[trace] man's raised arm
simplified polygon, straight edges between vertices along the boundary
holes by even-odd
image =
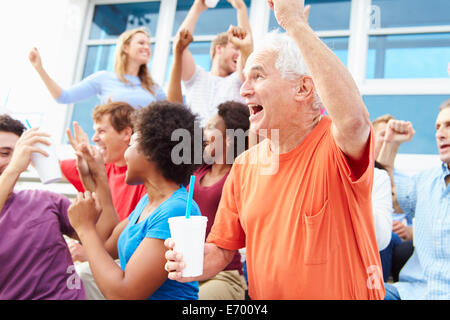
[[[338,145],[345,154],[353,161],[362,160],[366,147],[370,131],[370,122],[369,115],[358,89],[350,73],[345,66],[333,52],[318,38],[308,24],[307,15],[304,11],[304,0],[268,0],[268,4],[274,11],[278,23],[285,29],[287,33],[296,43],[300,50],[311,75],[316,89],[325,107],[333,121],[333,134]]]
[[[177,35],[181,30],[185,29],[192,35],[194,34],[194,30],[200,14],[208,8],[204,3],[204,0],[195,0],[188,13],[185,19],[177,32]],[[196,68],[194,59],[191,53],[187,47],[183,52],[182,61],[181,77],[184,82],[191,79],[194,74]],[[176,43],[174,41],[173,48],[174,53],[176,49],[175,47]]]

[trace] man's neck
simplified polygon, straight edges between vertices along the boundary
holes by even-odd
[[[114,165],[118,167],[123,167],[127,165],[125,158],[124,157],[119,160],[112,163],[114,164]]]
[[[217,59],[213,60],[212,66],[210,70],[210,73],[213,75],[220,77],[225,77],[229,75],[229,73],[228,73],[222,68],[220,66]]]
[[[306,125],[291,127],[293,126],[287,126],[284,128],[278,130],[278,137],[276,132],[270,131],[268,137],[270,140],[271,150],[275,152],[280,154],[287,153],[295,148],[301,144],[322,119],[322,115],[319,115]]]

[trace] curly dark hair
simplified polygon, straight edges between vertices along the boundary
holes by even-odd
[[[14,119],[8,115],[7,114],[3,114],[1,115],[0,116],[0,131],[13,133],[20,137],[26,129],[26,128],[21,121]]]
[[[189,183],[189,178],[201,163],[201,161],[195,161],[195,146],[200,145],[200,158],[201,156],[201,131],[196,115],[183,105],[178,103],[171,103],[167,101],[158,101],[144,108],[138,110],[133,114],[134,128],[137,134],[137,140],[139,148],[150,161],[154,162],[164,178],[179,184],[185,185]],[[173,136],[176,129],[181,129],[185,134],[189,136],[189,142],[176,140],[179,136]],[[175,148],[181,143],[190,150],[183,148],[175,155],[184,161],[173,161],[172,154]],[[197,138],[199,143],[194,143]]]
[[[228,101],[223,103],[218,106],[218,115],[224,120],[226,129],[231,129],[235,130],[242,129],[246,133],[245,138],[245,151],[248,147],[248,130],[250,125],[249,120],[250,114],[248,106],[244,104],[234,101]],[[240,138],[234,133],[233,140],[234,151],[233,153],[234,159],[243,151],[242,148],[239,148],[240,145],[238,139]]]

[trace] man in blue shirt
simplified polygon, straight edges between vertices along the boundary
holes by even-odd
[[[450,134],[450,100],[446,100],[441,106],[435,123],[436,131],[436,141],[442,163],[438,166],[421,172],[413,176],[395,176],[395,183],[397,187],[397,198],[402,209],[406,212],[411,212],[414,216],[414,252],[400,273],[399,282],[392,285],[386,285],[386,299],[450,299],[450,237]],[[392,170],[399,146],[403,143],[411,140],[414,131],[410,122],[390,120],[386,132],[385,141],[381,149],[378,161]]]

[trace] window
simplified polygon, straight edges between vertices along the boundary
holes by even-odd
[[[327,45],[341,60],[347,66],[348,56],[348,41],[351,7],[351,1],[347,0],[308,0],[304,2],[307,5],[311,5],[310,15],[308,21],[311,27]],[[282,30],[277,21],[273,12],[271,10],[269,21],[269,30],[279,29]]]
[[[311,5],[310,15],[308,21],[312,29],[316,31],[343,30],[348,30],[350,22],[350,13],[351,1],[347,0],[306,0],[304,5]],[[270,13],[269,30],[280,28],[272,10]]]
[[[446,0],[372,0],[372,5],[376,11],[378,16],[378,20],[375,25],[372,24],[373,27],[377,26],[383,28],[414,27],[425,26],[431,26],[448,25],[450,22],[449,18],[450,6],[450,1]]]
[[[406,144],[400,148],[400,153],[425,154],[437,154],[434,133],[434,123],[439,104],[450,96],[450,80],[446,70],[450,60],[450,0],[306,0],[306,4],[311,4],[309,23],[316,33],[352,72],[362,93],[372,120],[385,113],[390,113],[399,119],[412,120],[417,133],[412,143]],[[159,63],[150,62],[153,77],[162,86],[169,78],[173,57],[171,50],[173,40],[194,0],[91,0],[87,18],[89,22],[82,47],[78,78],[81,79],[99,70],[113,70],[115,41],[122,31],[144,25],[152,33],[152,51]],[[216,8],[206,10],[200,16],[195,28],[194,41],[189,48],[193,55],[196,63],[206,70],[210,70],[211,62],[209,51],[212,39],[219,33],[226,31],[230,24],[237,25],[236,10],[225,0],[220,0]],[[245,0],[255,36],[262,36],[268,31],[279,27],[272,11],[268,9],[265,0]],[[89,134],[93,135],[91,115],[92,110],[98,102],[97,97],[76,104],[69,119],[78,121]]]
[[[369,33],[369,48],[367,58],[367,79],[443,78],[447,77],[447,66],[450,54],[450,21],[448,15],[450,11],[450,0],[431,0],[427,1],[419,0],[372,0],[372,9],[371,29]]]
[[[435,136],[435,122],[439,109],[440,104],[444,101],[450,98],[450,95],[367,95],[362,97],[366,104],[370,114],[371,122],[383,114],[390,114],[399,120],[411,121],[416,132],[411,142],[401,145],[398,153],[421,154],[437,154],[437,150]]]
[[[197,64],[209,72],[211,65],[210,55],[209,51],[211,42],[217,34],[227,31],[230,25],[237,26],[237,21],[236,10],[226,1],[223,0],[218,3],[216,7],[208,9],[201,14],[194,29],[194,41],[189,45],[189,49],[193,55],[196,64]],[[178,0],[176,10],[173,31],[174,38],[192,5],[193,1],[185,0]],[[165,80],[166,83],[169,78],[173,60],[173,54],[171,49],[167,65]],[[245,0],[248,12],[250,7],[250,0]]]
[[[201,14],[197,22],[194,33],[197,36],[202,35],[213,36],[217,34],[228,30],[230,24],[235,26],[237,25],[236,10],[226,1],[222,0],[218,2],[217,7],[208,9]],[[175,35],[185,18],[194,1],[191,0],[178,0],[176,9],[175,18],[173,29],[173,35]],[[250,5],[250,0],[245,0],[248,9]]]
[[[445,78],[448,76],[447,71],[447,66],[450,60],[450,33],[433,33],[431,34],[386,35],[374,36],[369,37],[369,46],[367,66],[367,79],[380,78]]]
[[[120,34],[127,30],[139,27],[145,27],[151,32],[152,38],[152,45],[151,49],[154,53],[155,44],[154,36],[156,33],[160,3],[159,1],[143,2],[115,4],[95,5],[93,16],[86,45],[85,57],[81,80],[91,74],[101,70],[114,71],[114,63],[115,43]],[[90,137],[94,135],[92,116],[92,112],[95,107],[100,101],[96,96],[74,104],[70,124],[74,121],[78,122]],[[152,58],[149,63],[152,64]]]

